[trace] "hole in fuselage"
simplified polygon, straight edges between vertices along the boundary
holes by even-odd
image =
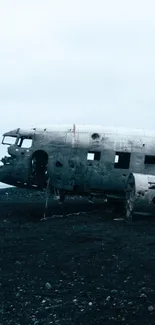
[[[57,161],[56,163],[56,167],[62,167],[63,165],[61,162]]]
[[[93,133],[91,137],[92,137],[93,140],[99,139],[100,137],[101,136],[97,133]]]

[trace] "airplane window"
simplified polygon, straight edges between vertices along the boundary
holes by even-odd
[[[7,145],[11,145],[15,144],[16,140],[16,137],[6,136],[5,136],[2,143]]]
[[[96,151],[93,152],[91,151],[87,153],[87,160],[100,160],[101,153]]]
[[[130,159],[131,153],[125,152],[116,152],[115,157],[115,161],[114,166],[115,168],[124,169],[128,169],[130,164]]]
[[[20,138],[18,141],[17,145],[20,147],[25,148],[30,148],[32,145],[32,139]]]
[[[94,160],[94,155],[96,154],[92,153],[88,153],[87,156],[87,160]]]
[[[119,155],[115,155],[115,163],[118,163],[119,159]]]
[[[30,148],[32,145],[32,139],[23,139],[23,141],[21,147],[24,148]]]
[[[147,164],[155,164],[155,156],[147,155],[146,154],[144,163]]]

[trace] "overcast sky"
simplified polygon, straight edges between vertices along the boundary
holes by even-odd
[[[155,129],[155,0],[93,0],[0,0],[0,111],[1,115],[0,122],[0,133],[18,127],[25,127],[40,124],[64,123],[97,124],[146,128]],[[1,146],[0,153],[3,151]]]

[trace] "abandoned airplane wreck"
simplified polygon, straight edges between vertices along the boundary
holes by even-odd
[[[113,128],[101,126],[82,126],[73,124],[68,126],[62,125],[52,125],[48,128],[38,128],[24,129],[18,128],[3,135],[2,144],[8,146],[8,155],[1,159],[3,164],[0,168],[0,181],[7,184],[19,187],[24,187],[38,189],[45,189],[49,179],[50,181],[50,187],[51,191],[55,190],[64,198],[66,193],[73,195],[98,195],[109,200],[118,202],[122,201],[125,209],[124,215],[126,220],[132,220],[133,215],[138,214],[154,215],[155,211],[155,132],[151,131],[118,128]]]

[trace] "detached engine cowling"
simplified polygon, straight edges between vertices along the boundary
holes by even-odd
[[[125,204],[125,219],[128,221],[132,221],[133,216],[136,215],[155,216],[155,176],[153,175],[147,175],[135,173],[131,173],[128,178],[127,181],[126,193]]]

